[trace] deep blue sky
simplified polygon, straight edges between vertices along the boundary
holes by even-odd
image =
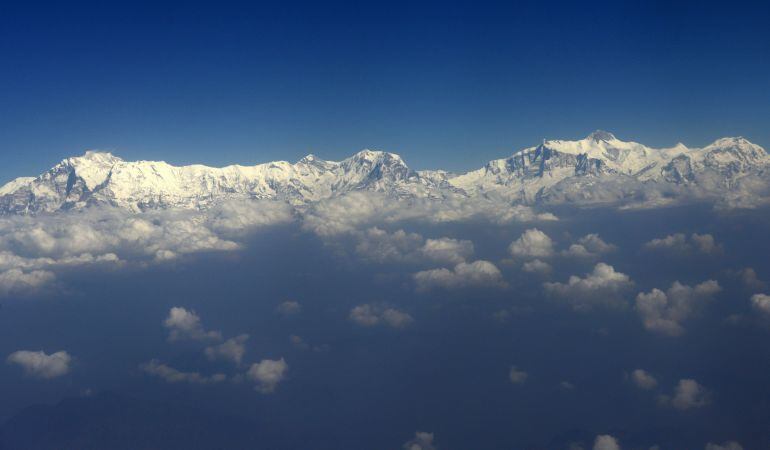
[[[413,168],[470,169],[546,138],[578,138],[597,128],[610,129],[620,137],[660,146],[682,141],[697,147],[724,135],[743,135],[764,146],[770,146],[770,44],[769,7],[731,2],[716,6],[701,2],[596,2],[511,4],[386,2],[305,4],[280,2],[246,6],[223,2],[144,5],[139,2],[0,3],[0,180],[38,173],[62,158],[90,148],[108,149],[128,159],[162,159],[175,163],[255,163],[278,159],[295,160],[310,151],[328,159],[342,158],[366,146],[401,153]]]

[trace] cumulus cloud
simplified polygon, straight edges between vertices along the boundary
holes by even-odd
[[[615,270],[613,266],[603,263],[597,263],[592,272],[582,278],[574,275],[570,277],[566,283],[554,282],[547,282],[543,284],[546,293],[552,296],[566,301],[576,310],[587,310],[599,305],[611,306],[620,304],[619,294],[634,284],[629,276]]]
[[[669,405],[680,410],[685,410],[702,407],[710,404],[711,393],[696,381],[692,379],[681,379],[675,388],[673,396],[661,395],[658,402],[662,405]]]
[[[357,254],[368,260],[379,263],[415,263],[425,261],[430,261],[443,264],[456,264],[462,262],[473,254],[474,250],[472,242],[465,240],[458,240],[446,237],[435,239],[424,239],[422,235],[415,233],[410,233],[400,230],[390,233],[377,227],[373,227],[364,231],[351,233],[357,242],[355,248]]]
[[[617,247],[604,241],[598,234],[593,233],[584,236],[578,239],[577,243],[573,244],[566,250],[562,252],[563,255],[571,257],[586,258],[595,258],[601,255],[615,251]]]
[[[770,316],[770,295],[764,294],[756,294],[751,297],[750,301],[753,308],[757,311],[763,314]]]
[[[689,236],[682,233],[677,233],[654,239],[644,244],[645,250],[658,251],[659,250],[682,254],[690,254],[694,253],[709,254],[714,254],[721,253],[722,248],[711,234],[702,234],[694,233]]]
[[[150,375],[158,377],[169,383],[209,384],[222,382],[226,380],[226,375],[219,373],[214,374],[210,376],[205,376],[197,372],[184,372],[164,364],[155,359],[141,365],[139,369]]]
[[[286,316],[295,315],[301,312],[302,308],[300,303],[296,301],[292,300],[288,300],[279,304],[276,308],[276,312],[282,315]]]
[[[511,383],[516,384],[520,384],[525,382],[528,377],[528,373],[522,370],[519,370],[516,366],[512,366],[509,371],[509,379]]]
[[[422,432],[419,431],[415,433],[414,438],[404,444],[403,447],[404,450],[436,450],[434,443],[434,433]]]
[[[462,263],[458,264],[451,270],[444,268],[421,271],[414,274],[413,278],[419,291],[427,291],[435,288],[450,289],[466,287],[505,287],[506,285],[498,268],[491,262],[482,260],[478,260],[471,263]]]
[[[509,245],[509,252],[514,259],[548,258],[554,253],[553,246],[553,242],[551,238],[543,232],[536,228],[532,228],[527,230],[517,239]]]
[[[255,389],[259,392],[264,393],[272,393],[280,382],[285,378],[285,374],[288,369],[288,365],[282,357],[280,360],[274,360],[264,359],[257,363],[252,364],[247,373],[248,378],[256,383]]]
[[[736,272],[732,272],[732,274],[737,276],[745,287],[755,292],[760,291],[766,288],[767,284],[759,278],[755,270],[750,267],[746,267]]]
[[[706,443],[705,450],[743,450],[742,445],[737,442],[733,441],[729,441],[721,444],[710,443]]]
[[[370,327],[375,326],[380,324],[384,324],[394,328],[402,328],[412,324],[414,320],[411,315],[393,308],[383,308],[375,305],[367,304],[362,304],[351,309],[349,316],[350,320],[361,326]]]
[[[229,361],[237,365],[241,364],[245,351],[245,343],[249,338],[249,334],[243,334],[230,339],[221,344],[207,347],[204,349],[204,353],[208,359],[213,361],[218,360],[222,360]]]
[[[649,331],[667,336],[679,336],[685,332],[682,323],[693,315],[701,303],[711,298],[722,289],[715,280],[709,280],[692,287],[682,284],[677,281],[665,292],[655,289],[648,293],[639,293],[636,298],[635,308],[642,320],[644,327]]]
[[[392,224],[400,222],[413,221],[425,223],[442,223],[476,221],[503,225],[517,222],[546,221],[556,220],[555,215],[548,213],[539,213],[527,206],[513,205],[508,202],[480,198],[472,199],[461,197],[442,199],[398,199],[375,192],[356,191],[317,202],[303,214],[303,227],[321,236],[327,237],[351,232],[377,224]]]
[[[598,435],[594,441],[593,450],[620,450],[620,446],[616,438],[610,435]]]
[[[26,272],[20,269],[10,269],[0,273],[0,297],[17,296],[29,295],[40,291],[54,282],[56,277],[53,272],[46,270],[34,270]]]
[[[164,321],[164,325],[169,331],[169,340],[172,341],[190,339],[190,340],[211,341],[219,341],[223,338],[219,331],[206,331],[203,327],[199,316],[193,311],[188,310],[182,307],[172,307],[167,317]]]
[[[525,262],[522,266],[522,270],[526,272],[544,275],[550,274],[552,270],[552,266],[545,262],[538,259],[533,259],[535,260]]]
[[[656,378],[646,371],[641,369],[635,369],[631,374],[631,379],[634,384],[641,389],[649,390],[657,387],[657,382]]]
[[[7,358],[8,363],[20,366],[30,376],[43,379],[49,379],[59,377],[66,374],[70,371],[71,356],[65,351],[59,351],[49,355],[42,351],[33,351],[21,350],[10,354]]]

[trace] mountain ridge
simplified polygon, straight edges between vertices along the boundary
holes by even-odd
[[[752,195],[765,200],[770,182],[767,176],[770,158],[764,149],[742,137],[721,138],[702,148],[689,148],[680,143],[672,147],[657,149],[636,142],[619,140],[612,133],[598,130],[579,140],[544,140],[541,144],[519,150],[507,157],[490,161],[484,167],[459,174],[438,170],[413,171],[397,153],[365,149],[341,161],[327,161],[310,154],[293,163],[276,161],[249,166],[235,165],[212,167],[198,164],[175,166],[162,161],[126,161],[108,152],[88,151],[82,156],[66,158],[39,176],[18,178],[0,187],[0,214],[24,214],[77,209],[98,204],[106,204],[135,211],[161,208],[204,209],[224,199],[277,199],[299,206],[355,191],[372,191],[400,198],[420,198],[483,197],[524,204],[573,203],[582,204],[651,201],[678,197],[701,198],[712,197],[745,203]]]

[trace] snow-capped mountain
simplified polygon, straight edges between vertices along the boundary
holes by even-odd
[[[609,132],[597,131],[583,139],[574,141],[548,140],[539,145],[521,150],[506,158],[492,161],[480,169],[461,174],[438,171],[412,171],[397,154],[378,151],[364,150],[342,161],[326,161],[309,154],[294,164],[282,161],[250,166],[235,165],[219,168],[196,165],[178,167],[162,162],[147,161],[129,162],[107,153],[90,151],[79,157],[68,158],[37,177],[18,178],[0,188],[0,213],[29,213],[58,211],[98,204],[107,204],[135,211],[162,208],[204,209],[223,199],[279,199],[299,206],[353,191],[374,191],[402,198],[484,197],[525,204],[558,203],[596,204],[663,203],[675,200],[712,198],[740,205],[753,204],[768,197],[770,186],[770,158],[764,149],[743,138],[722,138],[703,148],[688,148],[681,143],[669,148],[655,149],[638,143],[621,141]]]

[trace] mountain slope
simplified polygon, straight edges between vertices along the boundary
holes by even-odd
[[[364,150],[342,161],[326,161],[309,154],[294,164],[280,161],[250,166],[235,165],[219,168],[195,165],[177,167],[163,162],[147,161],[129,162],[107,153],[90,151],[79,157],[67,158],[38,177],[17,179],[0,188],[0,214],[48,212],[104,204],[136,211],[162,208],[204,209],[223,199],[275,199],[301,205],[353,191],[372,191],[403,198],[485,197],[526,204],[571,202],[579,204],[647,202],[660,203],[660,199],[709,198],[739,202],[767,198],[770,159],[764,149],[743,138],[722,138],[703,148],[688,148],[682,144],[657,150],[638,143],[621,141],[610,133],[598,131],[578,141],[548,140],[537,146],[520,150],[507,158],[491,161],[480,169],[457,175],[442,171],[412,171],[397,154],[378,151]]]

